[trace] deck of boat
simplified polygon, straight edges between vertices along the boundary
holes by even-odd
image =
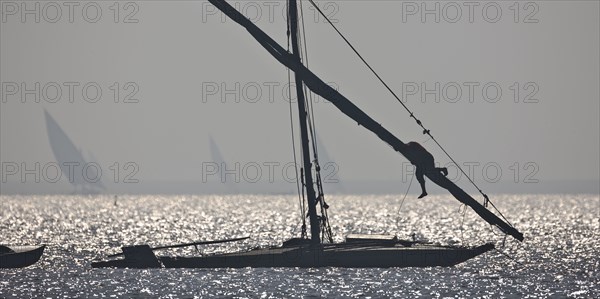
[[[242,252],[190,257],[155,256],[151,251],[140,254],[139,245],[135,251],[128,254],[124,247],[125,259],[122,259],[92,263],[92,267],[145,268],[157,267],[174,268],[233,268],[256,267],[337,267],[358,268],[375,267],[379,268],[394,267],[417,267],[452,266],[465,261],[495,248],[492,243],[474,247],[445,246],[422,244],[412,244],[408,246],[399,243],[387,244],[368,242],[345,242],[347,243],[327,244],[314,246],[306,245],[290,245],[281,247],[258,249]]]
[[[415,267],[452,266],[467,260],[492,249],[494,245],[488,244],[474,248],[462,247],[452,247],[428,245],[416,245],[408,247],[397,245],[390,246],[375,244],[362,244],[340,243],[317,247],[301,246],[260,249],[245,252],[199,257],[158,257],[165,268],[231,268],[254,267],[348,267],[352,268],[371,267]]]

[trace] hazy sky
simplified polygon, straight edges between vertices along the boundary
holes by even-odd
[[[31,10],[39,3],[39,24],[35,14],[21,14],[24,1],[3,1],[0,35],[0,72],[3,100],[0,106],[1,161],[30,165],[55,161],[47,137],[43,110],[47,110],[78,147],[92,152],[106,173],[110,165],[134,162],[139,166],[138,180],[201,180],[203,162],[212,161],[208,136],[212,136],[228,163],[275,162],[282,164],[292,161],[286,70],[240,26],[218,13],[205,1],[144,1],[113,6],[113,2],[78,2],[71,9],[63,2],[27,2]],[[513,2],[475,2],[472,7],[459,2],[345,1],[318,1],[339,28],[458,161],[476,164],[475,179],[482,180],[482,167],[493,162],[502,169],[502,179],[522,182],[529,175],[538,180],[599,180],[600,26],[598,1],[541,1],[513,6]],[[303,6],[310,68],[403,141],[421,141],[443,165],[449,161],[421,131],[391,95],[376,80],[308,3]],[[337,162],[340,178],[359,180],[387,180],[401,178],[403,157],[327,103],[320,101],[314,105],[318,133],[329,155]],[[285,4],[280,1],[232,1],[285,48],[286,44]],[[90,100],[99,86],[102,94],[97,103],[89,103],[81,95],[85,85]],[[35,83],[39,81],[40,103],[22,89],[35,89]],[[46,100],[56,96],[57,85],[62,95],[53,104]],[[420,13],[423,9],[437,9],[440,15]],[[74,90],[73,103],[69,102],[69,92]],[[20,180],[18,176],[9,176],[8,181]]]

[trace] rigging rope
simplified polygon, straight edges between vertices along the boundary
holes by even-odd
[[[297,192],[299,201],[300,213],[300,217],[302,221],[302,227],[301,236],[303,239],[306,235],[306,221],[304,216],[305,214],[305,209],[303,191],[301,196],[300,184],[298,180],[298,174],[297,161],[294,130],[293,119],[293,113],[291,97],[291,88],[288,88],[289,112],[290,118],[290,123],[291,133],[294,164],[296,179]],[[287,50],[289,53],[290,41],[290,27],[288,22],[286,31],[287,37]],[[287,68],[288,83],[288,87],[291,85],[291,77],[290,70],[291,69]],[[287,1],[286,4],[287,7]]]
[[[496,248],[494,248],[494,250],[511,260],[515,262],[521,266],[525,266],[525,265],[517,260],[513,257],[506,253]]]
[[[464,224],[465,216],[467,208],[466,204],[465,203],[462,214],[462,218],[460,227],[461,237],[461,244],[465,245],[464,238]],[[459,208],[459,214],[460,212],[460,206]]]
[[[308,96],[308,100],[305,105],[308,119],[309,130],[311,137],[311,145],[314,155],[315,159],[318,165],[318,147],[316,143],[316,129],[314,113],[313,104],[312,92],[307,89],[306,85],[302,86],[304,93]],[[301,49],[300,54],[301,61],[308,67],[309,66],[308,53],[306,39],[306,34],[304,18],[303,13],[303,6],[301,1],[300,4],[300,13],[301,29],[299,26],[298,31],[302,34],[303,38],[298,40],[299,45]],[[304,51],[303,53],[302,48]]]
[[[408,193],[411,187],[412,183],[414,179],[414,175],[410,177],[412,178],[411,179],[406,191],[402,199],[397,212],[396,226],[398,227],[398,225],[400,217],[400,212],[402,207],[404,203]]]
[[[320,170],[317,141],[315,119],[314,113],[312,92],[303,84],[303,92],[309,96],[305,100],[305,105],[307,114],[309,131],[310,132],[311,142],[313,152],[315,168],[315,181],[317,188],[317,203],[314,204],[320,204],[321,214],[320,219],[322,223],[321,228],[321,235],[331,243],[333,243],[333,235],[332,233],[327,210],[328,208],[325,198]],[[298,40],[301,50],[300,49],[301,63],[303,59],[308,68],[308,53],[306,39],[306,34],[302,2],[300,2],[300,18],[302,27],[297,30],[302,34],[303,38]],[[301,52],[303,48],[305,52]]]
[[[370,70],[385,87],[396,99],[404,108],[409,113],[409,117],[413,118],[416,122],[423,130],[423,134],[427,134],[438,146],[446,155],[468,179],[484,198],[484,206],[487,207],[490,202],[488,195],[484,193],[470,177],[450,155],[442,145],[431,135],[430,130],[425,128],[421,121],[414,114],[402,101],[383,79],[379,75],[348,40],[329,19],[314,2],[313,0],[308,0],[319,13],[333,28],[338,34],[354,52]],[[496,210],[507,223],[512,226],[503,214],[492,203],[492,207]]]
[[[309,116],[309,125],[311,125],[311,136],[313,140],[313,148],[315,159],[318,160],[318,147],[316,143],[316,129],[314,113],[313,106],[313,101],[312,92],[304,85],[303,87],[305,94],[308,94],[309,100],[308,106]],[[301,58],[305,58],[305,64],[307,68],[309,65],[307,45],[306,38],[306,32],[303,11],[303,6],[300,0],[300,16],[302,27],[302,32],[303,40],[299,41],[302,45],[304,49],[304,56]]]

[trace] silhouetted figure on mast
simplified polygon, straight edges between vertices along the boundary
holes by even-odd
[[[417,198],[424,198],[427,194],[425,184],[425,180],[424,175],[428,173],[440,172],[446,177],[448,173],[447,167],[439,168],[435,167],[434,157],[422,146],[416,142],[410,142],[405,145],[407,145],[410,156],[412,159],[412,164],[416,166],[416,170],[415,174],[417,179],[420,184],[422,191],[421,195]]]

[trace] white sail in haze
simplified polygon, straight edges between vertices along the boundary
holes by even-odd
[[[332,159],[318,134],[315,133],[316,138],[317,148],[319,159],[319,164],[321,168],[321,173],[323,184],[327,190],[325,191],[336,193],[343,192],[344,188],[342,183],[339,177],[339,165]]]
[[[102,173],[98,173],[98,168],[94,167],[88,167],[86,176],[84,178],[83,171],[84,167],[91,163],[95,163],[97,167],[101,167],[95,160],[87,163],[82,153],[74,144],[50,114],[44,109],[48,138],[55,158],[62,172],[62,179],[70,182],[76,188],[75,193],[98,193],[106,188],[102,183],[101,177]]]
[[[209,143],[212,161],[215,165],[219,171],[218,170],[219,178],[219,182],[223,183],[226,187],[226,191],[229,193],[238,193],[238,189],[234,182],[223,177],[223,171],[229,168],[223,157],[219,148],[213,138],[209,134]]]

